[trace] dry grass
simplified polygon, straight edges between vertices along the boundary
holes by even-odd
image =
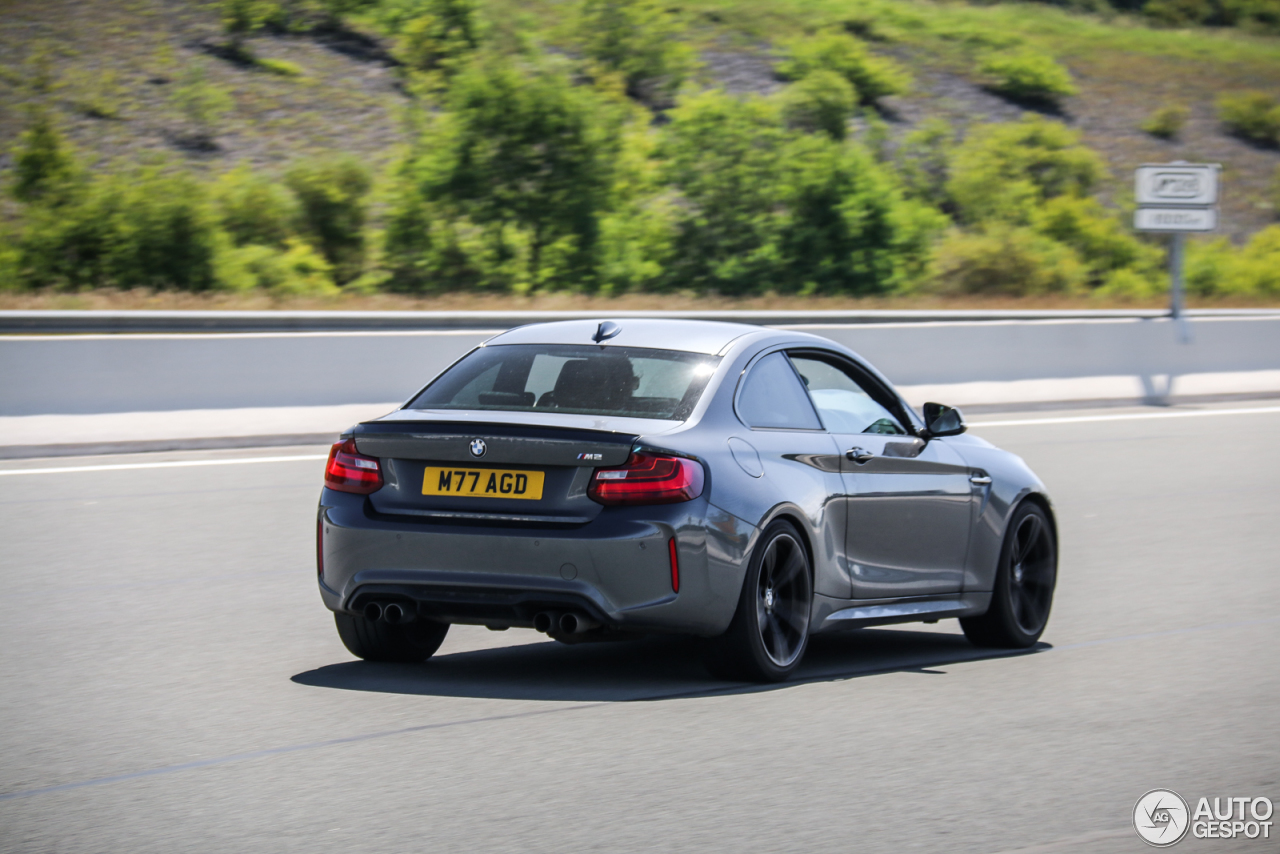
[[[275,298],[263,293],[206,293],[97,290],[74,293],[29,292],[0,294],[0,310],[66,309],[123,310],[262,310],[473,311],[594,311],[604,314],[617,311],[799,310],[803,311],[940,309],[1018,310],[1132,308],[1163,308],[1167,303],[1160,299],[1126,302],[1060,297],[1017,298],[1007,297],[918,297],[874,298],[804,297],[776,295],[742,298],[680,294],[634,294],[608,298],[561,292],[522,297],[455,293],[426,297],[386,294],[345,294],[331,298]],[[1190,307],[1280,307],[1280,300],[1240,299],[1189,300]]]

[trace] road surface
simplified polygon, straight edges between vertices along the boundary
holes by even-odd
[[[711,682],[680,638],[567,647],[528,632],[455,627],[435,659],[419,667],[354,662],[339,642],[313,584],[314,515],[324,448],[235,450],[0,463],[0,575],[7,604],[0,632],[0,850],[29,852],[417,851],[656,852],[1136,852],[1148,850],[1130,826],[1133,803],[1147,790],[1168,786],[1189,799],[1280,794],[1280,406],[1257,400],[1183,418],[1186,409],[984,415],[973,431],[1024,456],[1053,491],[1061,532],[1061,576],[1053,617],[1040,650],[1020,655],[987,655],[967,645],[955,623],[869,630],[816,639],[798,681],[773,688]],[[1271,841],[1183,840],[1178,851],[1276,851]]]

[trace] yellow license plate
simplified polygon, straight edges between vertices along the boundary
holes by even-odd
[[[427,466],[425,470],[422,491],[422,495],[439,496],[445,495],[488,498],[541,500],[544,482],[544,473],[539,471],[454,468]]]

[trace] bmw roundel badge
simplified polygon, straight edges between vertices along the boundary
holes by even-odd
[[[478,438],[471,441],[469,448],[472,455],[476,457],[482,457],[486,452],[487,446],[484,440]]]

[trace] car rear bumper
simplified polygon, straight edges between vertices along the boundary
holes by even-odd
[[[735,609],[744,571],[743,561],[754,529],[701,500],[662,506],[607,508],[588,524],[572,527],[493,526],[450,524],[377,514],[363,497],[324,489],[319,507],[324,570],[319,580],[322,599],[331,610],[359,614],[368,602],[394,600],[415,603],[418,615],[451,622],[506,626],[531,626],[538,611],[576,611],[615,629],[718,634],[727,627]],[[680,589],[673,590],[668,541],[676,538]]]

